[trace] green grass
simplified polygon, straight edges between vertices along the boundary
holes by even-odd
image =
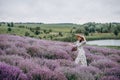
[[[107,48],[120,50],[120,46],[99,46],[100,47],[106,47]],[[89,45],[92,46],[97,46],[99,45]]]
[[[77,27],[76,28],[80,27],[80,25],[74,24],[35,24],[37,23],[29,24],[26,23],[22,24],[24,23],[20,24],[21,23],[17,24],[19,23],[13,25],[15,26],[10,28],[13,30],[11,31],[6,30],[8,29],[8,28],[7,24],[2,24],[4,25],[0,26],[0,34],[14,34],[22,36],[25,36],[26,31],[27,32],[31,35],[28,36],[32,37],[46,39],[51,39],[50,37],[52,36],[52,40],[58,40],[65,41],[63,40],[68,39],[70,38],[71,40],[69,41],[73,41],[71,38],[70,36],[72,35],[70,32],[73,27]],[[90,33],[88,37],[87,35],[86,37],[88,41],[91,40],[106,39],[120,39],[120,32],[119,35],[117,37],[112,33]],[[34,28],[36,27],[40,27],[40,30],[38,31],[43,32],[38,35],[37,36],[34,32],[30,31],[29,27],[30,28]],[[44,34],[44,30],[48,30],[50,29],[53,31],[51,32],[46,34],[45,32]],[[60,37],[59,32],[62,32],[63,36],[61,36]],[[19,26],[24,26],[24,28],[20,28]]]
[[[2,27],[0,27],[0,34],[14,34],[22,36],[26,35],[25,34],[25,32],[29,32],[31,34],[29,35],[34,35],[31,31],[25,28],[22,29],[17,27],[11,27],[12,30],[10,31],[6,30],[9,28],[5,26]]]
[[[21,26],[21,25],[34,28],[35,27],[40,27],[42,29],[46,29],[47,30],[52,29],[52,31],[57,32],[70,32],[70,30],[74,27],[79,27],[79,25],[73,24],[15,24],[15,26]]]
[[[92,33],[94,34],[90,34],[89,36],[86,36],[87,40],[93,40],[106,39],[120,39],[120,32],[118,36],[116,36],[112,33]]]
[[[104,47],[116,49],[120,50],[120,46],[104,46]]]

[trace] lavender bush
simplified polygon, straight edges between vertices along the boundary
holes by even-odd
[[[118,67],[116,67],[109,69],[106,70],[105,73],[106,76],[115,76],[115,77],[120,79],[120,66]]]
[[[57,61],[61,67],[62,66],[73,68],[77,66],[73,61],[62,59],[58,59]]]
[[[46,59],[34,58],[33,57],[33,61],[39,65],[39,66],[44,67],[44,66],[48,68],[53,71],[58,67],[60,67],[60,64],[55,60],[53,60],[49,59],[51,60]]]
[[[20,56],[14,55],[1,55],[0,57],[0,61],[3,62],[4,62],[11,65],[17,66],[20,61],[25,59]]]
[[[120,80],[120,79],[114,76],[104,76],[104,77],[99,80]]]
[[[5,55],[6,54],[5,51],[4,52],[1,48],[0,51],[0,55]]]
[[[67,79],[68,80],[94,80],[94,78],[91,73],[77,70],[76,68],[62,67],[55,70],[58,71],[63,72]]]
[[[102,47],[94,46],[84,46],[85,54],[87,59],[88,65],[87,67],[83,66],[82,66],[79,64],[75,64],[74,61],[77,55],[77,51],[71,51],[73,47],[68,44],[72,44],[72,43],[56,41],[44,40],[27,37],[23,37],[12,35],[1,34],[0,37],[0,80],[119,80],[120,78],[120,70],[119,72],[120,64],[120,50],[106,48]]]
[[[106,56],[109,55],[113,54],[117,54],[120,55],[120,50],[113,49],[105,48],[94,46],[88,46],[84,47],[87,48],[91,53],[96,54],[96,51],[98,54],[98,52]]]
[[[112,68],[118,66],[118,64],[117,63],[112,61],[108,59],[100,59],[102,60],[95,61],[90,64],[91,65],[96,67],[99,68],[99,69],[104,71],[104,70],[108,68]]]
[[[0,80],[28,80],[27,76],[18,68],[13,66],[8,65],[4,63],[2,63],[0,61]]]
[[[32,80],[67,80],[65,76],[63,74],[59,72],[60,73],[56,72],[56,73],[49,70],[50,69],[45,68],[43,69],[35,69],[29,72],[28,75],[29,79]]]
[[[24,73],[27,73],[34,69],[39,69],[41,67],[39,65],[35,63],[30,59],[24,59],[26,60],[21,60],[18,64],[17,66],[22,70],[23,70]]]
[[[112,54],[106,57],[116,62],[120,63],[120,56],[116,54],[117,55],[113,54]]]

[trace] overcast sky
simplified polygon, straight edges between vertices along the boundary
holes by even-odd
[[[0,0],[0,23],[1,21],[12,22],[36,22],[53,23],[77,23],[94,22],[120,22],[120,0]]]

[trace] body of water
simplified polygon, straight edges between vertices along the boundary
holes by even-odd
[[[87,44],[92,45],[105,46],[120,46],[120,40],[95,40],[93,41],[88,41]]]

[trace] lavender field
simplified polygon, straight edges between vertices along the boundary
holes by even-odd
[[[84,46],[84,49],[86,54],[88,65],[87,67],[81,66],[79,63],[78,65],[74,63],[74,61],[77,55],[77,51],[71,51],[72,47],[73,46],[70,46],[68,42],[52,41],[48,40],[44,40],[36,39],[28,37],[23,37],[12,35],[5,35],[1,34],[0,37],[0,80],[120,80],[120,50],[106,48],[102,47],[92,46]]]

